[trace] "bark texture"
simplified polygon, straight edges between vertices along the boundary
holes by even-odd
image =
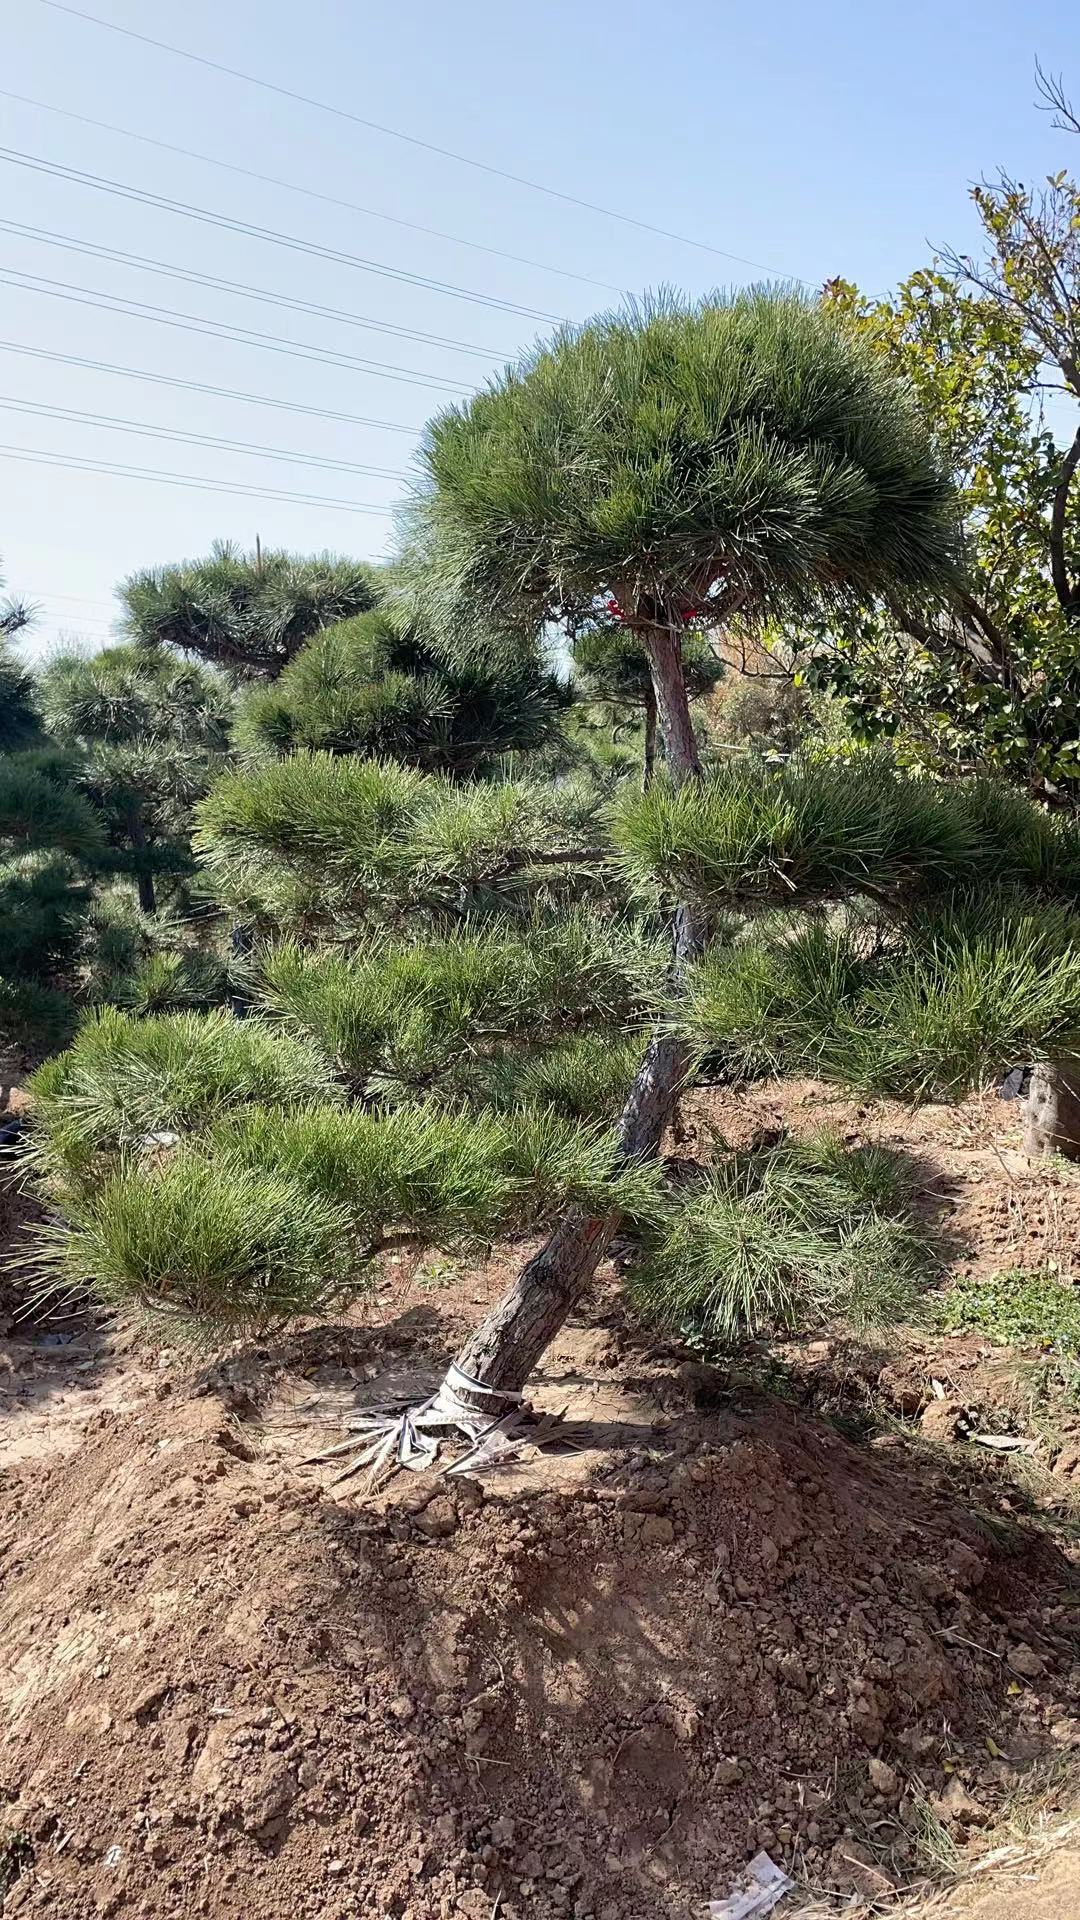
[[[563,1215],[543,1248],[524,1266],[511,1290],[475,1332],[455,1361],[462,1372],[493,1390],[519,1392],[595,1272],[619,1225],[618,1212],[596,1217],[579,1207]],[[653,1036],[626,1101],[617,1129],[619,1159],[628,1162],[655,1157],[687,1070],[688,1050],[675,1036],[661,1030]],[[682,673],[679,632],[673,625],[646,629],[642,636],[650,666],[658,723],[669,774],[677,782],[700,777],[700,762]],[[699,913],[687,903],[676,909],[673,925],[673,969],[675,975],[702,950],[702,928]],[[476,1403],[494,1412],[490,1397]]]
[[[654,778],[657,736],[657,712],[656,697],[650,681],[645,693],[644,722],[644,746],[642,780],[642,792],[647,791]]]
[[[1080,1160],[1080,1057],[1067,1056],[1056,1060],[1034,1064],[1031,1070],[1025,1113],[1025,1149],[1029,1155],[1058,1152],[1071,1160]]]

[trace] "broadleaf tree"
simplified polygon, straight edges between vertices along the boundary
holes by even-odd
[[[1036,187],[1003,173],[971,190],[983,237],[977,253],[948,252],[907,278],[893,297],[869,301],[849,282],[833,280],[825,296],[909,385],[952,468],[964,517],[968,570],[959,591],[929,608],[906,595],[844,624],[784,632],[784,642],[811,680],[839,691],[863,737],[895,737],[910,757],[944,771],[1001,770],[1050,801],[1072,803],[1080,793],[1080,552],[1080,185],[1064,169]],[[1080,131],[1060,87],[1042,81],[1062,128]]]

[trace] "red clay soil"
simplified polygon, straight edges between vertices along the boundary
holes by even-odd
[[[376,1500],[309,1457],[338,1439],[347,1413],[398,1388],[419,1396],[506,1277],[506,1255],[463,1277],[396,1264],[361,1321],[307,1333],[200,1373],[113,1326],[26,1327],[0,1351],[0,1686],[0,1908],[8,1916],[140,1920],[454,1920],[690,1920],[762,1846],[808,1884],[878,1898],[915,1867],[911,1825],[925,1801],[959,1841],[988,1821],[1030,1765],[1080,1746],[1074,1567],[1049,1535],[933,1452],[891,1433],[857,1445],[811,1414],[748,1392],[632,1328],[605,1278],[595,1303],[548,1353],[534,1400],[578,1425],[574,1447],[533,1454],[478,1481],[404,1477]],[[1049,1221],[1071,1216],[1080,1182],[1011,1168],[1011,1116],[994,1108],[938,1120],[834,1106],[832,1115],[854,1136],[893,1137],[926,1158],[926,1198],[978,1253],[976,1220],[1004,1222],[999,1264],[1035,1264]],[[822,1096],[806,1088],[757,1091],[746,1111],[762,1129],[820,1120]]]
[[[884,1853],[904,1861],[903,1819],[918,1792],[961,1827],[986,1820],[1023,1766],[1079,1740],[1065,1559],[1034,1532],[1008,1553],[941,1486],[916,1451],[856,1447],[773,1404],[723,1405],[722,1382],[677,1355],[598,1325],[571,1330],[550,1355],[539,1400],[583,1422],[577,1451],[539,1457],[480,1481],[407,1478],[380,1501],[363,1502],[303,1456],[339,1435],[321,1422],[373,1392],[371,1381],[442,1352],[449,1330],[429,1311],[385,1328],[329,1329],[198,1378],[117,1362],[113,1384],[138,1400],[122,1412],[88,1374],[37,1380],[66,1394],[27,1457],[3,1473],[0,1628],[7,1730],[0,1752],[0,1831],[9,1835],[7,1916],[344,1920],[348,1917],[646,1920],[700,1914],[760,1845],[817,1883],[885,1891]],[[30,1393],[23,1413],[33,1426],[49,1409]],[[99,1402],[74,1433],[87,1394]]]

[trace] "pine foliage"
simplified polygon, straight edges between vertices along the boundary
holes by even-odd
[[[1016,794],[988,782],[940,784],[901,777],[887,759],[870,756],[860,761],[796,760],[779,769],[729,763],[710,771],[704,780],[675,789],[660,779],[644,794],[623,791],[613,809],[613,832],[629,877],[637,883],[656,881],[680,898],[684,892],[712,906],[786,904],[869,889],[877,893],[937,889],[985,880],[1026,884],[1067,895],[1080,888],[1080,834],[1070,819],[1058,823]]]
[[[361,953],[307,952],[294,943],[274,947],[262,961],[257,997],[264,1007],[316,1041],[354,1091],[401,1097],[449,1084],[464,1097],[477,1069],[505,1063],[508,1050],[530,1052],[584,1027],[618,1027],[642,1020],[663,962],[657,945],[628,930],[580,912],[545,923],[514,927],[498,921],[481,926],[463,923],[437,938],[405,944],[377,940]]]
[[[92,807],[70,784],[70,768],[65,758],[34,749],[0,757],[0,922],[4,938],[0,954],[0,1037],[32,1050],[62,1044],[70,1035],[76,1015],[67,990],[90,903],[92,875],[104,853],[104,835]]]
[[[276,925],[300,926],[307,932],[339,923],[344,913],[353,925],[371,919],[392,925],[403,915],[463,913],[480,904],[534,899],[538,868],[542,884],[557,887],[562,853],[573,854],[591,826],[589,797],[521,781],[463,785],[387,761],[361,760],[324,753],[296,753],[283,760],[222,777],[197,811],[196,847],[217,894]]]
[[[167,647],[193,654],[241,678],[275,678],[314,633],[373,608],[380,594],[373,570],[357,562],[327,553],[312,558],[279,551],[247,554],[228,542],[217,542],[208,558],[146,571],[131,576],[120,589],[128,634],[138,645],[156,649]]]
[[[86,1018],[69,1050],[38,1069],[31,1081],[41,1160],[66,1179],[80,1179],[100,1161],[153,1141],[153,1136],[201,1130],[222,1110],[250,1102],[288,1103],[340,1097],[320,1052],[309,1042],[256,1019],[237,1021],[220,1009],[203,1015],[183,1011],[141,1019],[116,1008],[103,1008]]]
[[[671,608],[707,609],[737,600],[746,613],[835,606],[893,591],[908,596],[943,590],[954,577],[958,532],[951,484],[908,390],[825,307],[792,294],[755,290],[690,306],[668,298],[566,330],[469,402],[444,412],[430,426],[422,455],[430,488],[417,513],[416,545],[451,597],[533,629],[546,617],[589,618],[601,593],[613,591],[625,610],[650,597]]]
[[[237,741],[251,750],[280,754],[303,750],[386,758],[426,770],[471,776],[491,768],[505,752],[534,750],[552,738],[566,696],[559,682],[528,653],[492,639],[484,648],[456,649],[427,640],[387,609],[379,608],[318,633],[299,650],[272,685],[253,690],[244,701],[238,721]]]
[[[231,699],[223,681],[203,667],[163,651],[115,645],[92,655],[61,654],[49,662],[39,679],[39,698],[50,735],[74,756],[74,780],[92,804],[109,837],[112,870],[136,876],[145,907],[155,906],[155,876],[181,877],[191,872],[190,833],[192,807],[207,789],[228,745]]]
[[[652,1232],[647,1255],[631,1279],[636,1296],[649,1311],[701,1343],[722,1349],[761,1332],[805,1330],[828,1319],[843,1318],[859,1330],[891,1322],[910,1312],[929,1271],[927,1248],[912,1226],[901,1167],[878,1149],[850,1150],[828,1134],[759,1152],[722,1158]]]
[[[860,919],[811,924],[794,933],[785,923],[765,928],[741,943],[712,951],[694,971],[679,1018],[700,1049],[734,1076],[805,1071],[855,1087],[917,1099],[950,1099],[989,1085],[1011,1065],[1080,1049],[1080,914],[1021,895],[991,891],[943,899],[889,929],[873,929]]]

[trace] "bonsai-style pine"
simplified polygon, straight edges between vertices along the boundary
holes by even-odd
[[[98,810],[113,851],[113,869],[134,875],[142,911],[152,914],[157,906],[156,878],[174,881],[191,870],[190,844],[191,808],[206,790],[227,743],[230,709],[229,695],[219,678],[204,668],[167,651],[117,645],[93,655],[63,654],[50,661],[40,676],[38,692],[43,716],[51,737],[74,755],[77,783]]]
[[[883,767],[703,772],[688,703],[683,636],[787,611],[864,605],[878,593],[929,595],[952,582],[956,561],[952,492],[906,391],[834,315],[786,294],[757,293],[699,306],[659,305],[564,334],[476,399],[432,423],[410,541],[416,618],[482,657],[483,634],[515,637],[530,663],[552,622],[579,631],[611,610],[649,668],[664,759],[662,778],[601,808],[594,788],[549,778],[480,779],[343,752],[363,734],[244,766],[220,779],[199,809],[197,848],[208,884],[255,928],[251,1018],[102,1016],[38,1079],[38,1161],[72,1230],[52,1246],[61,1277],[180,1316],[258,1329],[345,1299],[392,1240],[451,1246],[547,1224],[551,1236],[452,1367],[436,1406],[387,1437],[407,1452],[429,1426],[475,1427],[514,1401],[623,1220],[637,1225],[648,1250],[648,1298],[663,1311],[665,1271],[678,1276],[665,1310],[685,1320],[688,1251],[734,1202],[729,1189],[697,1196],[691,1232],[656,1158],[674,1102],[700,1055],[729,1042],[695,1017],[708,937],[826,902],[853,921],[1000,874],[1002,838],[967,798],[910,784]],[[875,1203],[835,1170],[817,1225],[823,1246],[874,1245]],[[718,1331],[746,1323],[737,1292],[696,1309]],[[754,1204],[776,1208],[792,1169],[777,1165],[753,1185]]]
[[[133,575],[118,592],[126,610],[127,633],[134,643],[156,649],[167,646],[193,654],[241,679],[274,679],[313,634],[374,607],[379,597],[374,571],[361,563],[330,554],[307,557],[279,551],[244,553],[228,542],[218,542],[207,559],[166,566]]]
[[[303,749],[391,758],[422,769],[469,777],[492,767],[505,753],[535,749],[553,738],[567,697],[564,688],[531,651],[489,635],[467,646],[423,635],[416,622],[391,603],[322,630],[303,645],[271,685],[254,688],[242,702],[235,738],[243,749],[281,754]]]

